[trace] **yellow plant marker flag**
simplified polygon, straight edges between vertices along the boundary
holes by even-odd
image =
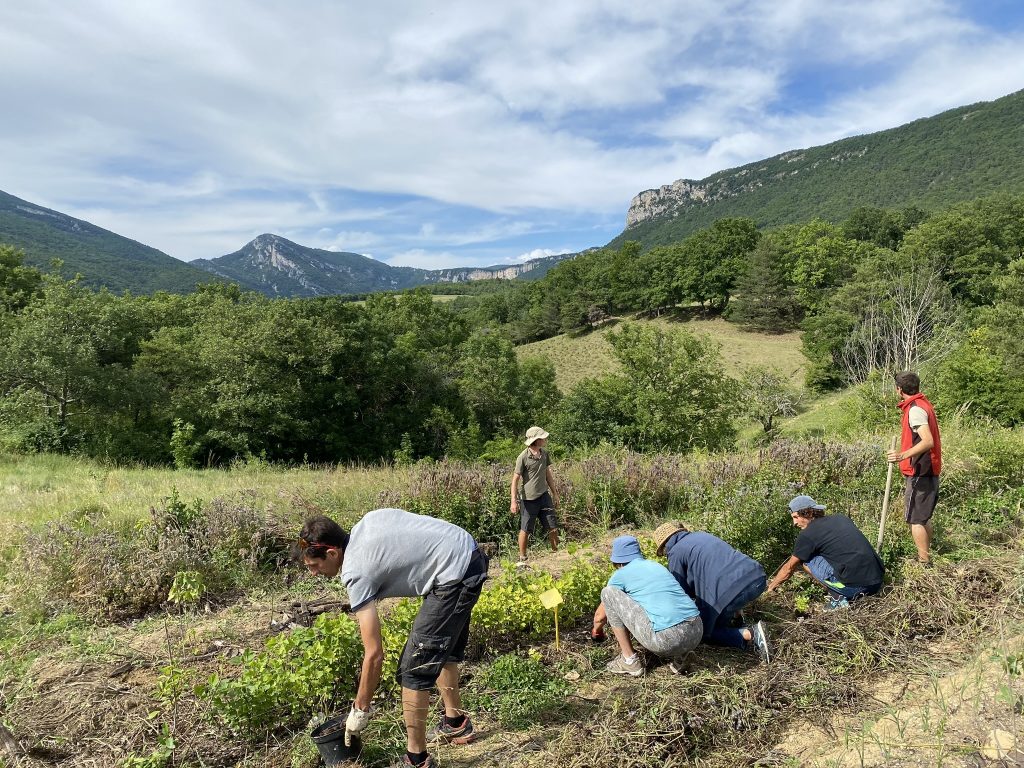
[[[554,588],[540,594],[539,598],[544,608],[549,609],[553,609],[564,602],[561,594],[557,588]]]
[[[556,587],[538,595],[544,608],[549,609],[553,609],[554,613],[555,633],[555,645],[556,651],[560,649],[559,637],[558,614],[558,606],[564,602],[561,593]]]

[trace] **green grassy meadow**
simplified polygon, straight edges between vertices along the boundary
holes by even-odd
[[[36,524],[76,510],[96,510],[113,519],[136,519],[176,491],[181,500],[244,497],[255,505],[289,509],[299,500],[352,514],[361,513],[373,507],[379,494],[401,481],[405,471],[391,466],[344,466],[281,468],[255,463],[224,469],[193,470],[132,466],[107,466],[93,460],[57,455],[16,456],[0,454],[0,542],[9,538],[19,526]]]
[[[800,334],[796,332],[774,335],[747,332],[720,318],[679,320],[672,318],[628,321],[649,324],[666,329],[680,329],[707,336],[720,345],[727,372],[735,375],[745,365],[769,365],[778,367],[796,384],[802,383],[807,362],[801,350]],[[563,392],[569,392],[580,380],[601,376],[618,370],[605,334],[614,329],[614,323],[582,335],[563,335],[517,347],[520,358],[532,356],[546,358],[554,364],[556,372],[556,383]]]

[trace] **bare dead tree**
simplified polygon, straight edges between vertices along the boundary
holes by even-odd
[[[954,349],[962,332],[962,325],[955,305],[937,267],[929,265],[905,272],[890,270],[887,289],[870,301],[846,342],[841,355],[841,362],[847,379],[852,383],[865,382],[875,370],[883,373],[883,378],[902,370],[916,370],[938,362]]]

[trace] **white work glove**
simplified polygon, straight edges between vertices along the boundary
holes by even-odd
[[[366,710],[360,710],[353,705],[348,716],[346,721],[345,742],[345,746],[351,746],[351,735],[358,735],[368,726],[373,709],[372,705]]]

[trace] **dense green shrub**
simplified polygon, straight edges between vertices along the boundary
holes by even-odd
[[[486,646],[505,646],[518,640],[554,636],[554,614],[540,603],[539,595],[552,588],[558,588],[565,602],[559,607],[559,622],[566,627],[593,613],[600,601],[600,593],[609,578],[611,567],[608,563],[600,565],[584,560],[579,560],[558,579],[545,572],[523,573],[507,570],[484,591],[473,613],[472,636]]]
[[[941,488],[944,499],[958,503],[965,501],[983,491],[1020,487],[1024,482],[1024,431],[1002,429],[994,422],[983,419],[976,419],[966,423],[954,419],[948,424],[950,428],[942,432],[944,459]],[[944,427],[940,421],[940,431]]]
[[[271,638],[262,652],[241,657],[242,673],[232,680],[215,675],[196,692],[209,703],[216,718],[232,731],[250,734],[262,729],[301,724],[315,711],[329,711],[337,704],[354,695],[356,675],[362,656],[357,624],[350,616],[325,614],[318,617],[312,627],[297,629]]]

